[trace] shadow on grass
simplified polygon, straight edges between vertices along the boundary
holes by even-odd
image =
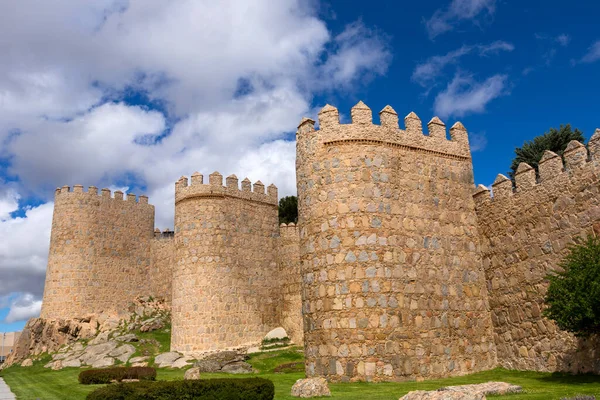
[[[562,373],[556,372],[549,375],[536,378],[539,381],[545,383],[550,383],[568,385],[580,385],[594,383],[600,383],[600,375],[590,374],[580,374],[576,375],[567,373]]]

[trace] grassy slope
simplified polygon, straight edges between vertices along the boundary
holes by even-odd
[[[582,376],[514,371],[498,369],[462,377],[423,382],[387,383],[371,384],[365,383],[331,384],[332,398],[355,400],[395,400],[412,390],[429,390],[449,385],[486,382],[491,380],[505,381],[523,386],[527,393],[518,395],[500,396],[509,400],[550,400],[578,394],[591,394],[600,395],[600,377],[587,375]],[[18,399],[69,400],[85,399],[86,394],[98,387],[77,384],[77,376],[81,369],[71,368],[58,371],[51,371],[42,367],[41,362],[30,368],[13,367],[0,373],[7,383],[16,394]],[[260,372],[256,375],[273,380],[276,388],[276,399],[294,399],[289,395],[291,386],[298,379],[303,378],[303,373],[275,374],[271,372],[277,365],[301,360],[302,356],[295,351],[280,351],[269,353],[260,353],[252,356],[250,361]],[[183,377],[184,371],[161,369],[158,374],[158,379],[164,380],[179,379]],[[203,378],[230,376],[241,377],[248,375],[202,374]]]

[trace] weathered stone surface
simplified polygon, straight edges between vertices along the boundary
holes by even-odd
[[[116,348],[107,354],[111,357],[113,357],[124,363],[128,361],[132,354],[134,354],[136,350],[134,346],[127,344],[121,346]]]
[[[118,345],[118,343],[114,341],[110,341],[104,343],[93,345],[87,346],[84,351],[80,358],[82,363],[92,365],[107,357],[109,353],[113,351]]]
[[[441,391],[465,391],[475,393],[480,393],[486,395],[500,395],[518,393],[522,393],[522,387],[520,386],[504,382],[485,382],[487,383],[464,385],[454,386],[450,386],[439,389]]]
[[[294,397],[306,398],[328,396],[332,396],[328,386],[327,381],[323,378],[309,378],[307,379],[301,379],[295,382],[291,390],[291,395]]]
[[[148,332],[156,330],[161,329],[164,327],[164,323],[161,319],[155,318],[151,318],[151,319],[144,321],[141,326],[140,329],[141,332]]]
[[[25,359],[21,364],[22,367],[28,367],[33,366],[33,362],[32,359]]]
[[[200,369],[197,367],[192,367],[185,372],[184,376],[184,380],[196,380],[200,379]]]
[[[212,360],[209,359],[205,360],[199,360],[194,363],[194,366],[197,367],[200,372],[216,372],[220,371],[223,365],[219,362],[215,360]]]
[[[57,361],[53,361],[45,365],[44,368],[49,368],[53,370],[59,370],[63,368],[63,365],[61,360],[55,360]]]
[[[138,342],[139,340],[135,334],[125,334],[127,335],[123,335],[115,337],[116,342],[117,341],[124,342]]]
[[[183,368],[189,366],[191,361],[194,360],[190,357],[181,357],[174,362],[172,363],[171,368]]]
[[[463,391],[413,391],[400,398],[400,400],[486,400],[486,396],[480,392],[480,394]]]
[[[98,359],[94,359],[89,365],[93,368],[100,368],[107,367],[111,366],[115,364],[115,359],[110,357],[103,357]]]
[[[156,356],[154,361],[158,366],[162,368],[165,367],[171,367],[174,362],[182,357],[181,353],[175,352],[169,352],[167,353],[163,353],[157,356]]]
[[[522,392],[522,387],[503,382],[488,382],[486,383],[444,387],[433,391],[413,391],[400,398],[400,400],[485,400],[487,395],[502,395]]]
[[[282,327],[278,327],[278,328],[272,330],[264,336],[264,340],[283,339],[288,337],[286,330]]]
[[[62,361],[62,367],[66,368],[67,367],[71,367],[78,368],[82,365],[80,360],[76,358],[75,359],[71,359]]]
[[[139,357],[134,357],[129,360],[130,363],[138,363],[146,361],[148,361],[149,357],[147,356],[137,356]]]
[[[224,366],[221,369],[222,372],[234,374],[241,374],[252,373],[253,371],[252,366],[248,363],[243,361],[239,361],[237,362],[231,363]]]
[[[62,347],[70,344],[80,339],[87,339],[93,337],[96,333],[97,322],[92,319],[64,320],[51,320],[39,318],[33,318],[27,322],[14,346],[13,351],[8,357],[4,366],[12,365],[14,363],[19,363],[33,355],[34,356],[46,352],[52,353],[57,351]]]

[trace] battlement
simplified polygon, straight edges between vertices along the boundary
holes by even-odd
[[[536,190],[553,188],[559,180],[567,178],[574,180],[587,175],[598,167],[600,158],[600,128],[595,133],[590,140],[587,147],[575,140],[570,141],[564,153],[564,162],[558,154],[550,151],[545,151],[539,163],[537,175],[534,168],[526,163],[520,163],[515,174],[514,186],[512,181],[503,174],[499,174],[492,185],[492,194],[487,187],[480,185],[476,188],[473,197],[477,207],[483,207],[487,204],[521,196]]]
[[[226,185],[223,187],[223,177],[220,173],[216,172],[209,175],[209,179],[207,184],[204,183],[203,175],[197,172],[192,175],[190,180],[183,175],[175,184],[175,200],[176,204],[184,199],[203,197],[229,197],[269,204],[277,206],[278,202],[278,191],[276,186],[272,184],[268,186],[265,193],[265,187],[263,183],[258,181],[252,185],[249,179],[245,178],[241,183],[241,189],[239,184],[238,179],[235,175],[231,175],[226,178]]]
[[[176,233],[168,228],[161,232],[162,231],[158,228],[157,227],[154,231],[154,238],[157,239],[174,239],[175,234]]]
[[[280,237],[284,238],[288,238],[297,237],[298,235],[297,225],[293,222],[288,224],[282,223],[280,225]]]
[[[113,196],[110,189],[106,188],[101,189],[101,194],[98,193],[98,188],[94,186],[89,186],[87,192],[84,191],[83,185],[74,185],[72,188],[68,186],[64,186],[55,190],[55,199],[63,198],[75,194],[86,194],[90,196],[94,196],[104,200],[125,201],[129,203],[144,204],[148,204],[148,197],[142,194],[138,197],[134,194],[129,193],[125,195],[122,191],[115,191]]]
[[[410,150],[421,151],[463,159],[470,159],[470,151],[467,131],[462,123],[456,122],[449,130],[449,139],[446,125],[437,117],[433,117],[427,124],[428,135],[424,134],[421,120],[413,111],[404,118],[405,129],[400,129],[398,115],[394,109],[388,105],[381,110],[379,114],[380,125],[373,124],[372,110],[361,101],[351,109],[351,124],[341,124],[338,109],[330,105],[326,105],[319,113],[319,129],[315,131],[315,121],[308,118],[303,118],[298,127],[297,135],[301,136],[315,134],[324,145],[355,144],[380,144],[384,146],[398,147]]]

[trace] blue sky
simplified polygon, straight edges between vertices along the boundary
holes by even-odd
[[[28,1],[0,5],[0,36],[12,40],[0,42],[0,233],[0,332],[21,329],[26,319],[39,314],[51,226],[53,187],[80,184],[148,194],[157,211],[157,228],[173,228],[173,181],[196,170],[208,174],[215,170],[278,185],[281,195],[294,194],[294,131],[302,116],[314,117],[325,103],[335,104],[346,119],[357,100],[363,100],[376,113],[389,103],[402,117],[414,110],[425,123],[438,114],[449,126],[460,119],[470,132],[476,183],[491,184],[498,173],[507,173],[515,147],[552,127],[569,122],[590,137],[600,124],[596,94],[600,92],[600,34],[597,29],[598,2],[451,0],[423,2],[299,1],[294,0],[205,2],[189,0],[170,4],[159,0],[100,0],[94,3],[71,0],[43,3]]]

